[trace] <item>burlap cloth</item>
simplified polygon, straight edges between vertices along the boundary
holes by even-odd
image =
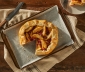
[[[82,46],[85,40],[85,33],[82,31],[76,28],[77,20],[77,18],[72,16],[66,16],[69,21],[70,24],[73,30],[75,39],[74,44],[70,45],[72,46],[67,47],[60,51],[56,53],[41,60],[32,64],[31,65],[26,67],[22,69],[18,69],[13,62],[8,51],[7,50],[7,49],[4,45],[4,58],[5,60],[12,69],[14,72],[46,72],[56,64],[60,62],[66,58],[79,48]],[[10,25],[14,24],[19,21],[31,16],[39,12],[40,11],[27,10],[21,9],[18,14],[9,21],[8,25],[5,25],[4,28]],[[0,22],[1,22],[6,18],[7,14],[13,10],[14,9],[0,9]],[[0,41],[3,41],[1,38],[0,36]]]

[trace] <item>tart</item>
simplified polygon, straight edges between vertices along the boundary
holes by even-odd
[[[20,45],[23,45],[35,40],[36,42],[36,47],[35,54],[38,55],[47,55],[51,53],[56,47],[58,43],[58,28],[52,24],[52,23],[45,20],[32,20],[28,21],[21,26],[19,30],[19,39]]]
[[[84,5],[85,4],[85,0],[70,0],[70,4],[68,5]]]

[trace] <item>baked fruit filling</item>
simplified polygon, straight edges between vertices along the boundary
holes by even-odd
[[[25,34],[27,43],[28,42],[35,40],[36,40],[36,45],[39,49],[37,50],[47,50],[47,48],[50,44],[51,40],[51,36],[50,33],[51,29],[44,26],[37,26],[37,25],[33,27],[29,27],[29,29],[26,29]]]
[[[58,32],[57,27],[55,27],[52,23],[45,20],[32,20],[27,22],[23,25],[22,25],[19,31],[19,35],[20,45],[23,45],[30,42],[35,40],[36,42],[36,49],[35,54],[38,55],[46,55],[50,53],[54,50],[57,45],[58,41]]]

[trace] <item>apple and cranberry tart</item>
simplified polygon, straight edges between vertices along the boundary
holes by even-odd
[[[45,20],[32,20],[28,21],[20,27],[19,34],[19,39],[20,45],[23,45],[35,40],[36,42],[36,49],[35,54],[38,55],[46,55],[50,53],[54,50],[58,43],[58,28],[52,24],[52,23]]]

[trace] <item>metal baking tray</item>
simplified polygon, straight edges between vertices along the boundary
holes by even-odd
[[[70,33],[65,23],[62,18],[62,16],[59,12],[58,6],[56,5],[39,13],[33,16],[23,20],[12,26],[8,28],[3,30],[1,34],[1,35],[6,46],[15,64],[18,68],[22,68],[35,62],[45,57],[46,56],[36,56],[35,53],[35,46],[36,48],[35,43],[35,41],[31,42],[30,43],[25,45],[26,46],[22,46],[19,44],[19,40],[18,33],[20,28],[25,22],[29,20],[36,19],[42,20],[43,19],[53,23],[54,25],[58,27],[59,35],[58,33],[59,38],[57,47],[55,49],[51,54],[55,53],[55,52],[60,50],[64,48],[66,47],[64,46],[68,46],[74,43]]]

